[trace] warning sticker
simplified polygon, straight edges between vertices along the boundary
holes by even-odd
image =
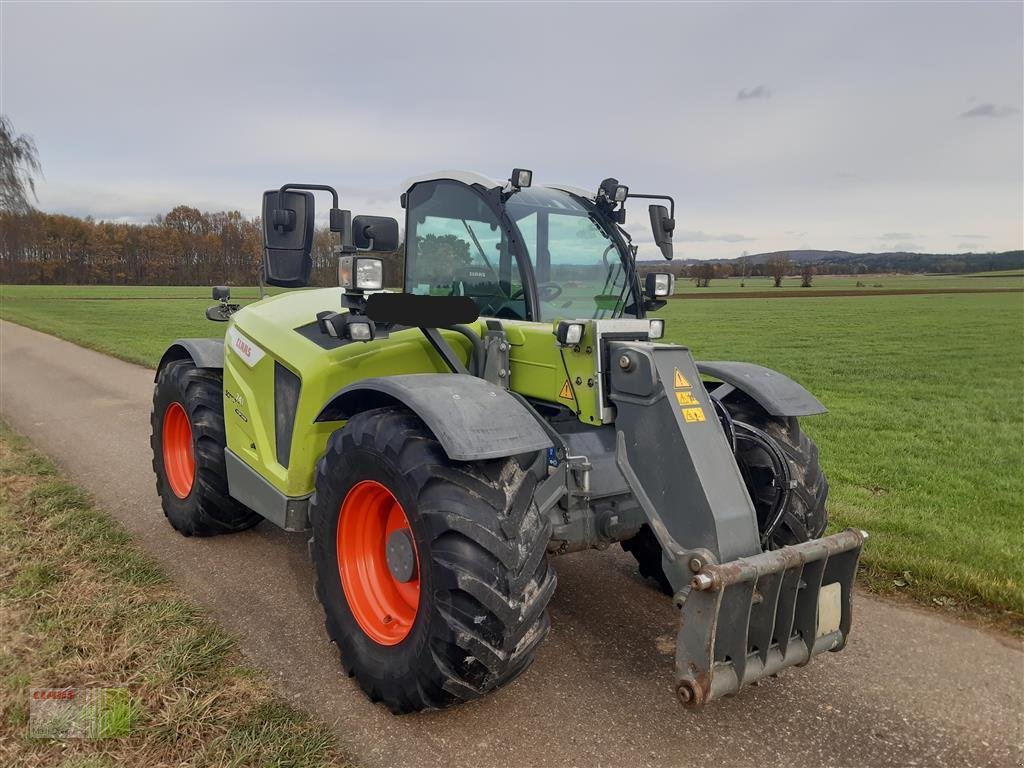
[[[706,421],[704,412],[701,407],[692,407],[688,408],[682,408],[681,411],[685,422],[689,423],[696,422],[702,422]]]
[[[675,393],[679,406],[690,406],[699,405],[699,402],[691,391],[676,391]]]
[[[674,368],[674,388],[689,388],[691,385],[678,368]]]
[[[574,394],[572,388],[568,379],[566,379],[561,389],[559,394],[559,398],[570,400],[570,401],[574,401]]]

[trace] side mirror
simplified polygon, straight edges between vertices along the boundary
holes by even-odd
[[[357,216],[352,220],[353,242],[357,249],[362,251],[383,252],[395,252],[399,245],[399,229],[397,221],[391,217],[365,216]]]
[[[308,284],[312,265],[310,254],[313,241],[314,217],[314,201],[312,192],[288,190],[282,193],[278,190],[271,190],[264,193],[262,215],[264,238],[264,256],[263,261],[265,281],[271,285],[283,287],[302,287]]]
[[[670,218],[668,209],[664,205],[652,204],[649,209],[652,230],[655,242],[661,250],[662,254],[666,260],[671,260],[673,256],[672,234],[675,226],[674,219]]]

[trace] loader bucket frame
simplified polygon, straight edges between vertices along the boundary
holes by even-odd
[[[688,348],[631,341],[610,341],[609,346],[609,399],[616,406],[617,461],[662,548],[664,569],[681,615],[676,657],[676,692],[681,703],[694,708],[790,666],[803,665],[820,652],[840,650],[845,644],[851,624],[851,592],[865,533],[851,530],[771,551],[762,551],[755,512],[716,409]]]
[[[840,651],[846,644],[852,617],[850,597],[865,533],[850,528],[834,535],[718,565],[707,565],[692,578],[690,593],[683,602],[676,656],[676,692],[682,704],[696,707],[721,696],[735,693],[744,685],[774,674],[787,667],[806,664],[813,656],[826,651]]]

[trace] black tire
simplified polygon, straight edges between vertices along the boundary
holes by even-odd
[[[151,443],[157,491],[161,498],[164,513],[171,525],[185,536],[207,536],[240,531],[256,525],[262,518],[229,496],[224,453],[226,442],[223,408],[222,373],[217,369],[197,368],[190,359],[169,362],[158,373],[151,416]],[[184,410],[191,432],[191,443],[195,469],[190,491],[183,497],[178,496],[172,488],[164,462],[164,420],[173,404],[177,404]]]
[[[800,428],[797,418],[772,417],[751,398],[736,394],[725,404],[739,431],[745,423],[766,434],[785,456],[793,483],[782,517],[769,540],[769,548],[774,549],[819,537],[824,533],[828,519],[827,507],[828,483],[820,465],[818,447]],[[764,448],[751,441],[739,440],[737,446],[737,462],[756,510],[761,531],[774,508],[779,490],[771,484],[774,474],[771,460]],[[641,575],[654,580],[661,591],[671,595],[672,590],[662,566],[661,548],[649,526],[644,525],[635,537],[622,543],[623,548],[632,554],[638,563]]]
[[[770,548],[778,548],[820,537],[824,532],[828,522],[827,501],[829,487],[827,479],[820,465],[818,447],[801,429],[796,418],[773,417],[751,399],[744,397],[733,397],[725,403],[735,422],[749,425],[767,434],[786,457],[793,484],[783,515],[769,542]],[[737,460],[758,514],[759,522],[763,522],[773,508],[778,490],[771,486],[772,464],[765,450],[752,442],[740,440],[737,447]]]
[[[317,572],[316,593],[325,610],[327,634],[339,649],[343,669],[357,680],[371,701],[382,702],[395,714],[441,708],[478,697],[512,680],[526,669],[550,628],[546,608],[557,584],[545,550],[550,536],[550,520],[541,514],[532,496],[546,464],[542,455],[468,463],[452,462],[420,419],[403,408],[384,408],[358,414],[332,436],[317,471],[311,514],[314,540],[311,552]],[[419,602],[405,638],[386,646],[372,639],[357,622],[347,599],[339,571],[337,537],[340,507],[353,486],[365,480],[377,481],[391,492],[407,516],[419,562]]]

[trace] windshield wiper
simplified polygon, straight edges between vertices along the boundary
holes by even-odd
[[[485,264],[490,269],[500,286],[500,276],[489,260],[473,230],[465,219],[460,219],[462,222]]]

